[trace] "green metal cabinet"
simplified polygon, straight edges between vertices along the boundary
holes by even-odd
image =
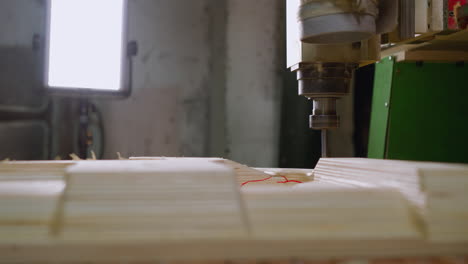
[[[390,57],[382,60],[376,65],[369,141],[368,158],[376,158],[468,163],[468,66],[463,63],[436,63],[396,62]]]

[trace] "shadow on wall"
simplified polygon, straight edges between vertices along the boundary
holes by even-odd
[[[41,61],[39,52],[34,50],[30,47],[0,47],[0,111],[37,113],[46,110],[47,101],[41,79],[42,71]]]
[[[47,109],[48,100],[45,94],[41,79],[41,61],[39,53],[31,48],[19,47],[1,47],[0,53],[0,159],[22,159],[26,160],[39,159],[47,159],[49,155],[49,128],[45,113]]]

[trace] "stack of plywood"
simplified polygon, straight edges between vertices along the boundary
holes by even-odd
[[[0,163],[0,242],[33,241],[127,242],[143,241],[170,242],[179,240],[202,241],[207,240],[222,241],[245,240],[255,241],[274,240],[387,240],[394,241],[423,239],[421,229],[430,240],[441,242],[468,242],[468,187],[468,165],[361,159],[321,159],[312,178],[309,171],[269,169],[257,170],[224,159],[180,158],[143,158],[132,160],[58,162],[12,162]],[[252,181],[248,188],[241,188],[241,183]],[[266,177],[272,177],[272,182],[262,181]],[[294,180],[289,183],[283,177]]]
[[[68,163],[59,162],[55,163],[39,162],[0,163],[0,241],[17,242],[25,241],[29,242],[46,240],[49,235],[50,228],[54,221],[59,199],[65,184],[63,178],[64,170]]]
[[[232,169],[209,160],[197,159],[161,159],[158,160],[90,161],[79,162],[68,168],[67,179],[60,235],[62,239],[76,241],[84,240],[121,241],[126,242],[144,240],[162,241],[181,240],[228,239],[243,238],[248,234],[242,212],[239,192]]]
[[[243,192],[254,238],[261,239],[277,239],[284,240],[307,239],[319,240],[382,239],[415,239],[421,236],[419,229],[415,223],[406,200],[401,194],[393,190],[379,189],[367,190],[345,189],[330,185],[309,183],[307,187],[293,188],[249,188]]]
[[[422,191],[427,195],[425,220],[427,224],[427,231],[431,240],[439,241],[468,241],[468,166],[452,166],[433,168],[425,168],[421,169],[422,183]]]
[[[370,188],[378,188],[383,187],[396,189],[403,193],[409,199],[414,203],[422,206],[424,202],[424,197],[420,191],[420,183],[418,171],[418,167],[411,162],[369,159],[355,158],[349,158],[345,159],[339,158],[326,158],[319,161],[314,171],[314,176],[316,180],[335,184],[345,187]]]
[[[350,187],[393,188],[404,194],[411,202],[424,225],[428,238],[435,241],[468,241],[468,165],[440,163],[385,160],[359,159],[332,159],[320,159],[315,171],[315,176],[317,180]]]

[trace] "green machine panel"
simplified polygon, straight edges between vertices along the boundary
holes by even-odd
[[[394,62],[393,58],[385,58],[376,65],[369,142],[368,158],[375,158],[468,163],[468,66],[463,63],[436,63]]]

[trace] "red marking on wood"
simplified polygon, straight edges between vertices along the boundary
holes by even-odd
[[[249,183],[256,182],[260,182],[265,181],[272,178],[272,176],[270,176],[270,177],[262,179],[256,180],[250,180],[242,183],[241,186],[243,186]]]
[[[263,179],[255,180],[250,180],[242,183],[241,186],[243,186],[249,183],[258,182],[262,182],[270,179],[274,176],[271,176]],[[290,180],[285,176],[280,176],[282,177],[286,180],[284,181],[279,181],[276,183],[291,183],[289,182],[298,183],[303,183],[303,182],[295,180]]]
[[[284,181],[279,181],[276,183],[287,183],[291,182],[298,183],[303,183],[300,181],[294,180],[290,180],[285,176],[280,176],[282,177],[286,180]]]

